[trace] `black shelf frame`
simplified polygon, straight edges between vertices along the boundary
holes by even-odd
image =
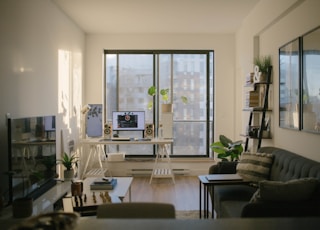
[[[268,109],[269,103],[268,104],[269,96],[269,90],[271,82],[271,80],[272,66],[269,66],[267,72],[266,81],[261,82],[257,82],[250,85],[255,88],[256,91],[256,86],[259,85],[265,85],[266,87],[263,99],[263,105],[260,107],[246,108],[242,110],[247,111],[251,112],[250,113],[248,125],[248,127],[252,126],[253,118],[253,114],[256,113],[261,113],[260,123],[257,137],[253,137],[248,135],[242,135],[246,137],[245,144],[245,151],[248,151],[249,145],[249,141],[250,139],[254,139],[258,140],[257,149],[261,148],[262,139],[272,139],[270,138],[263,138],[263,131],[266,129],[265,125],[265,121],[266,113],[272,111],[269,107]]]

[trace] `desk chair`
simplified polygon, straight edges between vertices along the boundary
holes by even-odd
[[[142,202],[126,202],[122,203],[114,203],[99,205],[97,209],[97,218],[168,218],[175,219],[175,209],[174,205],[166,203]]]

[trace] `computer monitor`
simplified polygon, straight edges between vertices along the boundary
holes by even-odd
[[[143,131],[145,128],[145,112],[143,111],[113,111],[112,114],[112,129],[115,131]]]

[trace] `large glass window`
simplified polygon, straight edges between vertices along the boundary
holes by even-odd
[[[159,92],[159,89],[169,88],[169,102],[173,104],[173,131],[174,143],[171,150],[171,156],[196,156],[205,157],[209,155],[209,145],[213,131],[213,51],[116,51],[106,50],[105,55],[105,119],[107,123],[112,123],[112,111],[145,111],[145,120],[146,124],[154,124],[154,131],[156,136],[161,118],[161,98],[157,96],[153,98],[148,95],[148,88],[154,84]],[[127,156],[153,156],[157,148],[149,145],[126,146],[121,145],[107,151],[125,151]],[[140,137],[144,134],[140,131],[121,131],[120,136],[133,137]],[[182,95],[189,100],[186,104],[181,101]],[[148,102],[153,101],[152,109],[148,109]]]

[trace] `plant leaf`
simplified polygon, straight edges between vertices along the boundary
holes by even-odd
[[[223,135],[220,135],[219,138],[220,142],[226,147],[229,147],[229,144],[233,143],[232,142],[232,140]]]
[[[147,105],[148,110],[151,110],[153,106],[153,101],[149,101],[149,103]]]
[[[184,96],[181,96],[181,101],[185,104],[189,103],[188,102],[188,98]]]
[[[156,87],[154,86],[150,86],[152,87],[149,87],[148,91],[148,95],[153,96],[156,94]]]
[[[167,89],[162,89],[160,90],[160,94],[163,96],[168,94],[169,92],[169,88],[165,88]]]

